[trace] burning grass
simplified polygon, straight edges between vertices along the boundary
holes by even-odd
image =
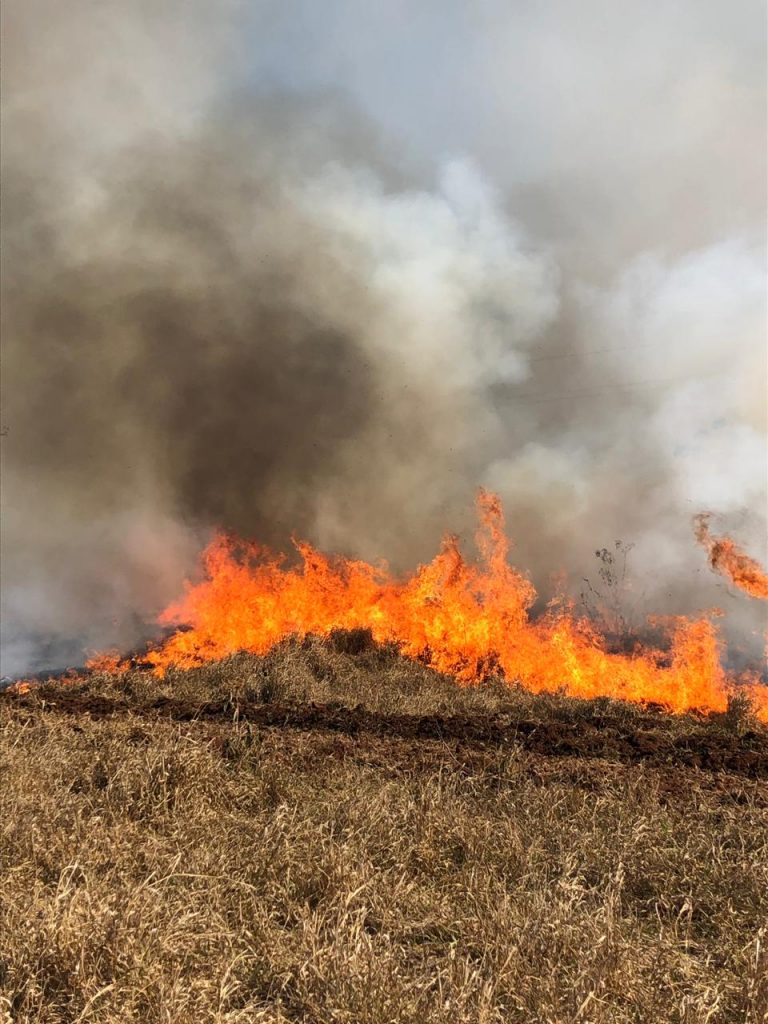
[[[652,619],[660,643],[635,636],[623,651],[612,649],[610,629],[576,611],[562,596],[551,601],[545,615],[535,618],[530,614],[536,595],[530,580],[510,566],[501,503],[496,496],[481,490],[477,499],[479,526],[476,538],[480,559],[474,564],[464,557],[455,536],[445,536],[440,554],[405,579],[394,578],[385,566],[326,556],[304,542],[295,542],[302,563],[294,566],[257,545],[219,535],[203,554],[203,578],[186,586],[183,596],[164,611],[159,620],[165,627],[179,627],[166,640],[147,651],[143,660],[160,678],[173,668],[192,669],[244,651],[264,655],[288,637],[329,636],[335,631],[366,632],[381,644],[395,644],[402,654],[469,685],[497,676],[537,694],[563,691],[576,698],[602,698],[660,704],[678,713],[694,710],[724,713],[735,694],[749,699],[757,716],[768,723],[768,690],[753,672],[732,678],[723,668],[723,644],[710,614],[693,619],[680,616]],[[129,667],[116,655],[106,654],[91,663],[94,669],[117,671]],[[732,563],[749,567],[753,578],[760,568],[729,541]],[[601,574],[607,573],[613,555],[603,549]],[[726,562],[712,558],[713,566],[722,569]]]
[[[0,1005],[14,1022],[321,1022],[439,1024],[523,1022],[764,1022],[768,1013],[768,769],[729,769],[702,762],[701,751],[727,749],[767,757],[768,735],[738,703],[722,716],[673,716],[635,705],[532,694],[500,684],[457,689],[455,681],[357,632],[283,642],[265,656],[241,655],[191,671],[103,673],[0,700],[2,898],[0,914]],[[590,741],[580,753],[562,740],[565,735]],[[645,747],[630,756],[621,744],[640,737]],[[439,727],[449,721],[467,724],[464,731]]]

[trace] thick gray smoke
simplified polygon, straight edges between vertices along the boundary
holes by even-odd
[[[766,557],[765,14],[761,3],[650,3],[639,17],[605,2],[362,4],[347,0],[238,4],[10,0],[3,12],[3,673],[80,660],[82,649],[136,643],[159,608],[176,594],[208,532],[218,525],[282,547],[295,532],[329,548],[405,567],[430,555],[443,528],[471,531],[473,491],[482,484],[503,494],[518,561],[546,592],[549,574],[565,568],[578,587],[602,545],[632,540],[638,603],[666,612],[725,605],[740,643],[750,643],[760,615],[709,573],[689,527],[693,513],[709,508],[757,557]]]

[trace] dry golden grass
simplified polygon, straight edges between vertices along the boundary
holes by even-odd
[[[652,767],[595,759],[535,756],[519,748],[259,727],[236,721],[178,723],[131,713],[96,721],[6,699],[0,705],[0,829],[0,1020],[48,1023],[344,1022],[348,1024],[500,1024],[504,1022],[693,1024],[768,1021],[768,782],[678,767]],[[379,650],[352,652],[315,643],[286,646],[268,659],[243,658],[165,681],[164,689],[189,699],[248,693],[262,700],[331,701],[392,711],[484,711],[513,706],[531,715],[588,715],[590,706],[489,688],[458,693],[450,682]],[[159,685],[135,672],[126,678],[96,678],[88,685],[92,693],[129,695],[138,710]],[[741,729],[739,722],[721,721],[701,728]]]

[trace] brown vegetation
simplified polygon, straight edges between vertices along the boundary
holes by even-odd
[[[737,704],[721,717],[672,717],[652,708],[534,696],[497,685],[459,690],[451,680],[345,633],[327,642],[286,643],[265,658],[243,657],[157,681],[139,670],[46,687],[0,699],[0,828],[0,1020],[57,1024],[73,1022],[344,1022],[350,1024],[552,1022],[717,1024],[768,1021],[768,734]]]

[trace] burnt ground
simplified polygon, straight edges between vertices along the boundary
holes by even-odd
[[[709,727],[706,721],[673,731],[667,727],[668,716],[654,709],[630,717],[594,708],[592,715],[569,720],[538,720],[505,711],[489,713],[426,714],[388,713],[363,707],[348,707],[336,702],[299,704],[241,699],[203,700],[199,701],[162,696],[147,700],[105,697],[79,688],[47,685],[24,694],[10,692],[0,695],[0,701],[22,720],[32,714],[88,718],[94,720],[128,716],[148,722],[164,720],[201,726],[241,723],[256,729],[314,732],[354,738],[363,750],[377,745],[373,742],[384,738],[402,740],[411,748],[424,741],[441,741],[452,749],[512,748],[546,758],[587,758],[620,763],[700,769],[709,772],[724,772],[752,779],[768,780],[768,731],[758,728],[741,731]]]

